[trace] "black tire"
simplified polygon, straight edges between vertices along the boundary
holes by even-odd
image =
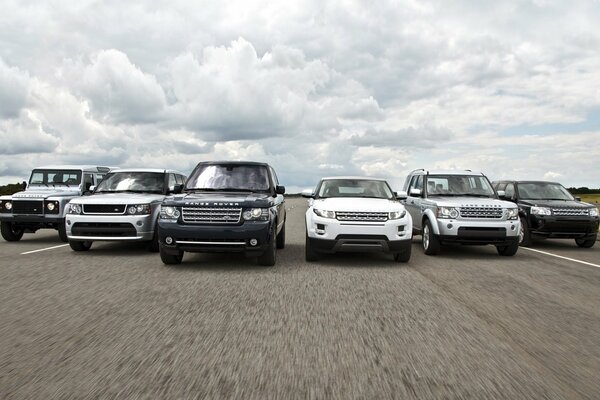
[[[18,241],[21,239],[24,233],[24,229],[17,227],[14,223],[7,221],[2,221],[0,225],[0,229],[2,237],[7,241],[11,242]]]
[[[92,244],[92,241],[68,241],[70,246],[73,251],[79,252],[83,251],[87,251],[91,248]]]
[[[519,245],[525,247],[527,247],[531,246],[531,235],[528,224],[525,218],[521,216],[520,219],[521,230],[519,234]]]
[[[519,246],[520,245],[516,242],[506,246],[496,246],[498,254],[502,256],[513,256],[517,253]]]
[[[157,230],[155,230],[152,240],[147,243],[147,248],[149,252],[155,253],[159,251],[159,247],[158,234]]]
[[[167,253],[164,251],[162,246],[159,246],[160,257],[162,261],[165,265],[174,265],[181,264],[181,263],[183,259],[184,252],[180,251],[175,255]]]
[[[394,260],[395,262],[406,263],[410,260],[412,249],[412,245],[409,247],[401,252],[394,253]]]
[[[286,233],[285,231],[286,225],[285,220],[282,228],[278,235],[277,234],[276,245],[277,249],[283,249],[285,246],[285,237]]]
[[[425,255],[436,255],[440,253],[441,249],[441,243],[438,237],[435,235],[430,222],[429,219],[426,219],[423,228],[422,239],[422,243]]]
[[[316,251],[313,248],[309,239],[308,234],[306,234],[305,247],[305,260],[308,262],[313,262],[318,260],[318,255]]]
[[[67,236],[65,223],[64,220],[61,224],[60,222],[57,229],[58,231],[59,237],[62,242],[68,242],[68,238]]]
[[[276,251],[277,247],[276,228],[276,224],[274,223],[270,237],[270,241],[268,247],[258,258],[258,264],[264,266],[274,266],[276,262]]]
[[[575,239],[575,241],[578,247],[583,248],[590,248],[594,245],[596,241],[596,237],[592,237],[594,238],[587,238],[579,239]]]

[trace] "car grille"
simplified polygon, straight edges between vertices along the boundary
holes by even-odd
[[[496,219],[501,219],[503,216],[503,209],[499,207],[460,207],[460,213],[461,217],[466,218]]]
[[[388,220],[388,212],[336,212],[336,219],[341,221],[364,222],[384,222]]]
[[[583,208],[554,208],[556,209],[552,209],[552,211],[553,215],[560,216],[585,216],[589,215],[589,209]]]
[[[84,204],[83,207],[83,214],[123,214],[125,211],[126,205],[118,205],[96,204]]]
[[[219,208],[197,207],[182,207],[182,215],[183,221],[189,223],[212,224],[236,224],[240,222],[242,210],[241,208],[218,207]]]
[[[43,214],[44,208],[43,201],[33,200],[20,200],[12,202],[13,208],[12,207],[13,214],[28,214],[39,215]]]

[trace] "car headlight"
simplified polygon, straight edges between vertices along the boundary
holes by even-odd
[[[82,208],[80,204],[74,204],[70,203],[68,206],[68,214],[82,214]]]
[[[595,217],[597,217],[599,214],[599,212],[597,208],[591,208],[589,212],[589,215]]]
[[[329,218],[334,219],[336,218],[336,214],[335,211],[320,210],[320,209],[313,208],[314,213],[324,218]]]
[[[0,203],[0,212],[10,212],[12,209],[12,202],[10,201],[4,201]]]
[[[127,213],[130,215],[141,215],[150,214],[151,210],[151,208],[149,204],[141,204],[137,205],[129,205],[127,208]]]
[[[403,218],[406,214],[406,210],[401,210],[403,211],[395,211],[391,212],[388,214],[388,218],[391,220],[399,219]]]
[[[53,213],[54,214],[59,213],[59,202],[57,201],[46,201],[45,203],[46,209],[47,209],[49,213]]]
[[[264,221],[268,220],[269,215],[269,211],[268,208],[251,208],[253,209],[244,210],[243,215],[244,220],[249,220],[247,221],[255,220],[259,220]]]
[[[161,206],[160,213],[160,218],[163,219],[178,219],[180,215],[180,211],[175,207],[169,206]]]
[[[518,219],[518,209],[516,208],[508,208],[507,211],[507,219],[510,220],[514,220]]]
[[[437,210],[437,217],[440,218],[450,218],[454,219],[458,218],[460,214],[458,209],[453,207],[438,207]]]
[[[550,215],[552,214],[551,209],[546,207],[542,207],[532,206],[531,209],[531,214],[538,215]]]

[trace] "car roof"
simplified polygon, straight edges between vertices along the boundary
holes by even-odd
[[[216,165],[220,164],[233,165],[255,165],[268,167],[270,165],[268,164],[263,162],[245,161],[227,161],[224,160],[220,161],[203,161],[198,163],[198,165]]]
[[[179,171],[171,169],[157,168],[122,168],[110,172],[141,172],[162,173],[173,173],[177,174],[186,175]]]
[[[107,172],[110,170],[115,169],[115,167],[104,166],[90,165],[76,165],[65,164],[61,165],[52,165],[40,166],[33,169],[63,170],[80,170],[96,172]]]
[[[484,173],[470,170],[446,169],[441,169],[431,170],[419,169],[411,172],[410,174],[418,174],[420,173],[432,175],[467,175],[484,176]]]
[[[320,179],[323,180],[343,179],[362,180],[369,180],[382,181],[386,181],[386,179],[382,178],[375,177],[355,176],[331,176],[329,177],[324,177]]]

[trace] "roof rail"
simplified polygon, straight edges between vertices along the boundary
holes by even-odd
[[[425,171],[424,168],[419,168],[421,169],[416,169],[412,170],[409,174],[411,174],[417,171]]]

